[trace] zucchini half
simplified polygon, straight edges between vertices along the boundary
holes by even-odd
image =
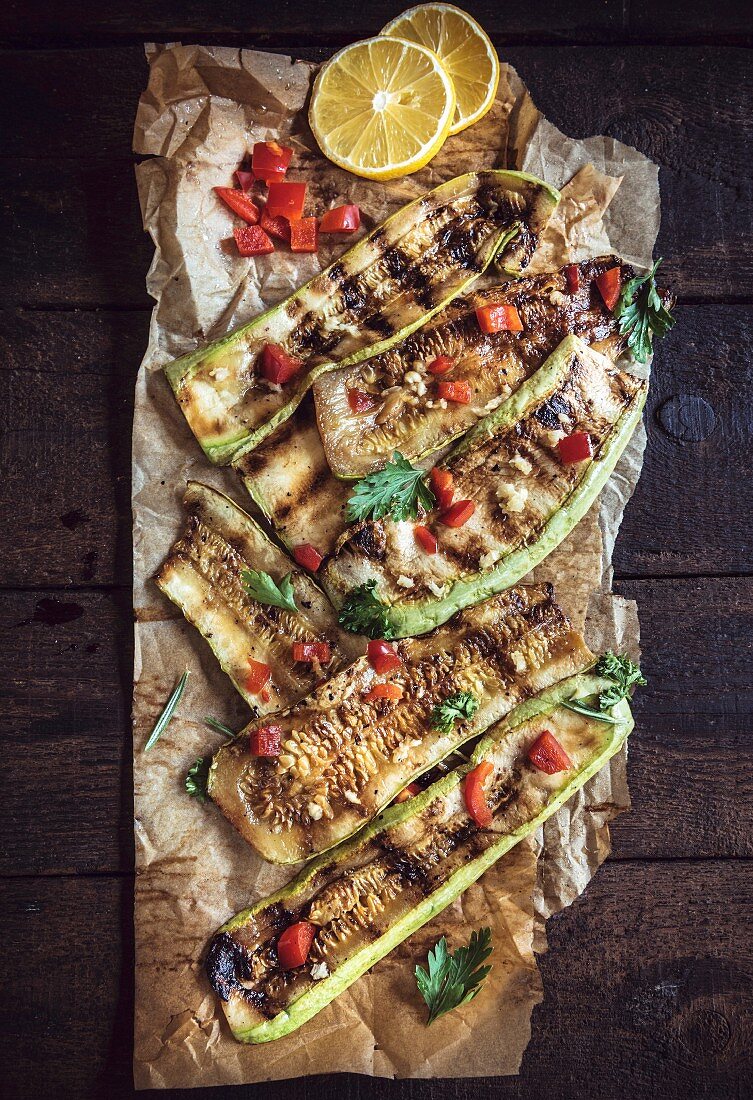
[[[240,833],[265,859],[280,864],[300,861],[334,846],[370,820],[408,784],[463,743],[503,717],[523,699],[590,665],[593,656],[555,601],[550,585],[517,588],[458,615],[436,633],[396,645],[403,666],[390,676],[390,682],[404,690],[400,700],[366,699],[372,687],[384,682],[364,656],[326,682],[305,699],[275,716],[274,725],[281,727],[283,750],[278,758],[253,757],[247,735],[220,747],[209,770],[208,793]],[[460,691],[472,693],[480,703],[475,715],[445,732],[432,727],[432,708]],[[263,723],[256,720],[243,733],[259,728]]]
[[[337,606],[352,588],[374,580],[396,637],[411,636],[430,630],[458,611],[516,583],[559,544],[587,512],[609,476],[640,419],[649,384],[617,368],[609,357],[595,351],[574,336],[568,336],[540,369],[503,404],[468,433],[442,464],[454,475],[455,501],[470,499],[476,504],[474,514],[458,529],[443,525],[437,512],[422,521],[431,527],[438,543],[438,553],[428,555],[415,540],[415,521],[378,520],[354,524],[320,574],[321,583]],[[562,464],[556,447],[559,439],[576,432],[589,433],[594,458],[569,465]]]
[[[363,640],[340,630],[328,599],[305,573],[293,566],[285,554],[270,541],[253,519],[227,496],[207,486],[191,480],[183,497],[188,520],[183,535],[177,540],[155,578],[158,587],[179,607],[188,621],[197,627],[240,694],[259,715],[288,706],[313,690],[322,677],[336,671],[365,650]],[[241,571],[250,568],[268,572],[277,583],[291,571],[298,613],[260,604],[248,595],[242,583]],[[332,660],[317,676],[315,667],[292,662],[291,643],[325,641],[330,643]],[[246,685],[249,673],[249,658],[269,665],[273,675],[266,689],[268,697],[248,692]]]
[[[421,458],[458,438],[537,370],[567,334],[574,333],[590,344],[607,342],[616,349],[625,346],[626,338],[620,335],[618,321],[606,307],[594,280],[607,269],[620,266],[623,285],[635,272],[613,255],[578,263],[579,290],[569,291],[564,269],[472,293],[454,302],[430,323],[398,345],[372,359],[323,375],[314,385],[317,416],[328,463],[336,477],[359,478],[384,465],[397,448],[407,458]],[[475,312],[477,307],[500,304],[515,306],[524,326],[523,332],[482,333]],[[472,395],[469,405],[442,401],[437,386],[446,381],[468,383]],[[369,394],[374,406],[362,412],[353,412],[349,398],[351,391]],[[440,377],[430,374],[429,365],[440,355],[450,357],[454,366]]]
[[[469,764],[454,770],[416,797],[388,809],[365,830],[305,867],[290,884],[231,919],[212,939],[207,958],[207,971],[236,1040],[259,1044],[287,1035],[309,1020],[389,952],[446,907],[512,847],[535,830],[608,762],[624,743],[634,724],[625,699],[612,710],[617,724],[608,724],[574,713],[560,704],[562,700],[600,690],[604,683],[599,676],[580,675],[562,682],[516,708],[478,744]],[[483,760],[493,765],[486,798],[495,815],[489,827],[480,829],[466,813],[462,783],[467,772]],[[302,966],[287,971],[278,966],[276,939],[288,926],[302,920],[315,924],[316,932],[308,958]],[[527,759],[531,745],[545,729],[552,731],[572,761],[570,770],[550,776],[538,770]]]
[[[253,448],[291,414],[316,377],[323,372],[377,354],[411,333],[467,287],[498,257],[508,272],[517,275],[528,264],[540,234],[559,200],[559,192],[534,177],[518,172],[486,171],[463,175],[446,182],[400,210],[287,299],[226,336],[176,360],[164,369],[187,421],[210,460],[226,464],[241,447]],[[293,379],[282,385],[271,385],[262,378],[256,366],[265,344],[274,344],[304,364]]]

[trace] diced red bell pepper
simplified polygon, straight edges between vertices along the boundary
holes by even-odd
[[[487,802],[485,788],[487,780],[494,771],[494,765],[489,761],[482,761],[479,765],[466,775],[463,789],[464,799],[467,811],[477,826],[484,828],[491,824],[493,817],[493,813]]]
[[[266,664],[249,658],[249,673],[247,674],[245,683],[246,689],[250,694],[258,694],[265,686],[269,681],[271,677],[271,668]]]
[[[358,414],[371,410],[376,406],[377,400],[368,392],[356,389],[348,389],[348,403],[350,408],[353,413]]]
[[[266,344],[262,352],[261,372],[264,378],[275,384],[284,384],[297,374],[303,365],[302,361],[289,356],[279,345]]]
[[[245,225],[241,227],[235,227],[233,232],[239,254],[247,257],[252,256],[269,254],[274,252],[274,244],[265,232],[257,225]]]
[[[452,528],[458,528],[464,525],[471,517],[475,510],[475,503],[471,500],[463,500],[455,503],[442,513],[439,518],[441,523]]]
[[[290,246],[292,252],[301,253],[315,253],[318,248],[318,223],[316,217],[308,217],[304,218],[290,218]]]
[[[480,328],[486,335],[502,331],[521,332],[524,326],[518,310],[514,305],[502,304],[478,307],[475,311]]]
[[[401,668],[403,663],[393,646],[383,640],[370,640],[367,647],[367,658],[374,669],[380,676]]]
[[[268,687],[264,687],[260,693],[260,698],[264,704],[268,704],[271,700],[272,696],[270,691]]]
[[[306,184],[297,182],[276,182],[269,185],[268,197],[266,207],[267,211],[270,216],[282,215],[290,219],[300,219],[303,212],[306,190]]]
[[[565,267],[564,272],[567,288],[570,294],[576,293],[580,288],[580,270],[578,264],[570,264]]]
[[[596,283],[607,309],[613,310],[617,303],[620,295],[621,283],[621,274],[620,267],[616,266],[604,272],[596,278]]]
[[[555,774],[567,770],[572,767],[572,762],[562,746],[549,730],[544,730],[531,747],[528,753],[528,759],[536,768],[548,774]]]
[[[454,495],[454,479],[451,472],[441,467],[433,467],[430,473],[431,488],[436,498],[439,509],[446,509],[451,505]]]
[[[293,969],[302,965],[306,962],[316,933],[316,927],[308,921],[302,921],[289,926],[280,936],[277,945],[277,956],[280,967],[284,969]]]
[[[234,174],[235,179],[242,191],[249,191],[253,186],[255,179],[253,172],[239,168]]]
[[[307,543],[298,545],[292,552],[295,562],[311,572],[316,572],[320,567],[323,557],[312,544]]]
[[[321,233],[349,233],[357,231],[360,227],[360,211],[358,205],[348,204],[331,209],[322,216],[319,223],[319,229]]]
[[[217,195],[236,215],[240,217],[250,225],[255,225],[259,222],[260,212],[255,203],[242,191],[237,189],[221,187],[215,187],[214,190]]]
[[[593,453],[590,434],[582,432],[576,432],[559,441],[557,447],[560,459],[563,464],[573,464],[591,458]]]
[[[414,526],[414,533],[416,540],[425,552],[429,554],[433,554],[437,553],[438,547],[437,539],[428,527],[421,525]]]
[[[252,730],[249,735],[250,751],[254,756],[274,758],[280,755],[283,732],[279,725],[271,725]]]
[[[461,379],[460,381],[440,381],[438,384],[438,394],[440,398],[456,403],[463,404],[469,404],[471,400],[472,394],[470,383]]]
[[[403,689],[400,685],[392,683],[375,684],[363,698],[369,702],[381,699],[396,701],[403,697]]]
[[[428,372],[434,375],[441,375],[446,373],[453,368],[455,364],[455,360],[449,356],[441,355],[435,358],[427,367]]]
[[[327,664],[331,659],[331,649],[329,643],[325,642],[306,643],[294,642],[292,648],[292,654],[294,662],[311,663],[316,659],[321,664]]]
[[[270,216],[265,205],[261,212],[260,227],[271,236],[275,237],[288,243],[290,242],[290,222],[283,216]]]
[[[421,788],[415,783],[411,783],[397,795],[394,801],[397,803],[403,803],[421,793]]]
[[[269,184],[284,179],[288,167],[292,158],[293,151],[291,147],[286,147],[275,141],[255,142],[253,149],[251,167],[255,177]]]

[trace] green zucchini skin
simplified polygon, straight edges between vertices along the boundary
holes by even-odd
[[[364,640],[341,631],[326,596],[302,570],[295,568],[285,554],[269,540],[259,526],[232,499],[209,487],[193,481],[188,483],[183,500],[187,515],[184,534],[177,540],[155,578],[158,587],[179,607],[188,621],[198,628],[239,693],[258,715],[289,706],[310,692],[320,680],[311,666],[293,663],[291,653],[292,642],[329,641],[333,658],[324,675],[337,671],[365,650]],[[260,604],[247,595],[242,583],[241,570],[249,568],[266,571],[278,582],[291,571],[298,613]],[[246,689],[250,658],[268,664],[272,671],[268,701]]]
[[[276,863],[298,862],[334,846],[368,822],[409,783],[442,760],[456,748],[503,717],[523,699],[590,665],[593,656],[556,602],[550,585],[518,587],[460,614],[433,634],[400,642],[396,648],[403,664],[389,679],[404,691],[399,701],[367,700],[371,688],[382,681],[365,656],[329,679],[305,699],[275,716],[275,724],[281,728],[283,749],[279,758],[263,759],[253,756],[245,733],[260,727],[257,719],[235,741],[223,746],[215,755],[209,774],[208,793],[224,814],[264,859]],[[458,691],[471,691],[480,703],[475,715],[446,732],[433,728],[430,720],[434,706]]]
[[[432,321],[398,345],[373,359],[325,374],[313,386],[319,426],[329,466],[336,476],[347,479],[362,477],[385,464],[397,448],[406,458],[419,460],[458,438],[537,370],[567,334],[577,335],[589,344],[608,347],[615,357],[627,342],[619,330],[619,322],[606,307],[595,281],[605,270],[619,266],[623,286],[636,272],[615,256],[604,256],[578,263],[579,290],[569,291],[565,268],[472,293],[456,300]],[[524,325],[522,333],[504,331],[488,334],[481,331],[475,308],[498,304],[514,305]],[[467,383],[471,393],[470,404],[441,401],[438,387],[444,381]],[[374,403],[373,408],[356,414],[348,402],[351,391],[368,393]],[[437,378],[427,368],[439,355],[451,358],[452,368]]]
[[[228,463],[239,450],[254,448],[290,415],[318,375],[383,351],[422,325],[477,278],[497,256],[507,272],[518,275],[529,261],[541,232],[559,200],[559,193],[542,181],[520,172],[487,171],[460,176],[443,184],[403,208],[283,302],[219,340],[185,355],[164,369],[186,419],[208,457],[215,463]],[[295,377],[281,387],[269,387],[257,373],[256,363],[266,343],[276,344],[304,365]]]
[[[419,795],[382,813],[371,825],[326,855],[309,863],[289,885],[234,917],[215,934],[207,956],[207,974],[217,993],[236,1040],[261,1044],[289,1034],[319,1012],[372,966],[454,900],[503,855],[551,816],[622,747],[634,724],[626,700],[613,709],[614,726],[579,716],[561,706],[561,700],[599,690],[605,684],[598,675],[582,674],[559,683],[517,708],[478,743],[469,764],[454,770]],[[307,963],[293,971],[280,971],[274,950],[275,939],[287,925],[310,918],[318,929]],[[494,765],[487,798],[496,815],[488,829],[476,827],[465,810],[461,785],[466,774],[485,759]],[[560,775],[545,776],[527,761],[527,751],[544,728],[554,732],[574,766]],[[310,966],[325,962],[328,975],[315,981]]]
[[[440,548],[435,555],[426,554],[415,541],[415,521],[380,520],[357,524],[345,535],[319,576],[333,603],[340,605],[350,589],[374,579],[397,638],[430,631],[459,610],[514,585],[552,551],[584,516],[610,475],[640,419],[649,384],[615,367],[611,360],[572,336],[567,336],[542,367],[505,402],[468,433],[441,464],[454,474],[456,500],[471,499],[477,506],[472,518],[460,528],[446,528],[434,513],[423,521],[432,527]],[[588,431],[594,448],[594,459],[565,467],[559,460],[554,436]]]

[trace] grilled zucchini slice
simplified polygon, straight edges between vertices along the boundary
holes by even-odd
[[[313,690],[322,677],[336,671],[365,650],[364,641],[340,630],[328,599],[305,573],[295,568],[285,554],[272,544],[256,523],[228,497],[207,486],[191,480],[183,497],[188,520],[183,535],[177,540],[155,579],[158,586],[181,610],[188,621],[197,627],[240,694],[261,715],[290,705]],[[243,570],[251,568],[269,573],[277,583],[291,571],[298,613],[259,603],[246,594],[241,575]],[[293,662],[291,652],[292,642],[329,641],[332,658],[325,670]],[[247,689],[249,658],[269,665],[273,673],[265,694],[251,694]]]
[[[507,271],[518,275],[529,261],[542,230],[559,200],[559,192],[534,177],[515,172],[487,171],[463,175],[445,183],[404,207],[286,300],[221,339],[184,356],[164,369],[189,425],[210,460],[227,463],[241,447],[254,447],[291,414],[316,377],[323,372],[377,354],[415,330],[478,277],[497,255]],[[303,364],[295,376],[283,385],[271,385],[263,380],[257,365],[265,344],[274,344]]]
[[[614,725],[571,712],[561,705],[562,700],[600,690],[605,682],[595,675],[580,675],[560,683],[517,708],[479,743],[470,763],[451,772],[421,794],[384,812],[373,824],[331,852],[307,865],[289,885],[233,918],[213,938],[207,956],[207,971],[236,1040],[260,1044],[289,1034],[310,1019],[389,952],[459,896],[505,853],[536,829],[608,762],[624,743],[634,723],[625,699],[613,709]],[[495,817],[487,828],[477,827],[465,808],[462,783],[466,773],[483,760],[494,765],[486,796]],[[317,930],[306,962],[293,970],[281,969],[276,952],[277,938],[288,926],[299,921],[309,921]],[[553,732],[573,764],[567,771],[550,776],[536,769],[527,758],[532,744],[545,729]]]
[[[444,526],[437,512],[427,519],[438,542],[438,553],[427,554],[416,541],[414,521],[378,520],[355,524],[320,573],[321,583],[337,606],[351,590],[368,582],[376,582],[376,593],[387,606],[387,616],[396,637],[420,634],[433,628],[458,611],[516,583],[559,544],[586,513],[606,481],[640,419],[649,384],[617,368],[609,357],[593,350],[575,336],[568,336],[540,369],[516,393],[466,435],[443,463],[453,474],[456,500],[473,500],[475,513],[459,528]],[[594,458],[566,466],[557,451],[557,440],[578,431],[589,434]]]
[[[422,458],[460,436],[512,392],[541,365],[568,333],[578,335],[588,344],[606,344],[616,352],[625,345],[617,320],[606,307],[594,281],[603,271],[621,264],[617,257],[607,256],[579,263],[579,290],[569,293],[564,269],[473,293],[454,302],[435,319],[395,347],[370,360],[321,376],[314,385],[318,421],[329,467],[340,478],[360,477],[384,465],[396,448],[407,458]],[[505,303],[516,307],[524,326],[523,332],[482,333],[475,314],[477,306]],[[472,396],[469,405],[440,400],[437,386],[444,381],[462,381],[470,384]],[[351,391],[369,394],[374,406],[363,412],[353,412],[350,402]],[[448,356],[455,362],[451,370],[437,378],[427,368],[440,355]],[[621,265],[622,284],[634,274],[632,267]]]
[[[277,759],[252,757],[247,735],[219,749],[210,768],[208,793],[241,834],[265,859],[279,864],[299,861],[332,847],[370,820],[410,782],[460,745],[498,720],[526,697],[591,664],[591,654],[555,601],[550,585],[516,588],[458,616],[432,635],[399,643],[397,647],[403,665],[390,679],[404,691],[399,701],[365,699],[372,688],[382,681],[365,656],[315,690],[308,698],[275,716],[274,724],[282,729],[283,752]],[[474,716],[445,732],[432,726],[433,707],[459,691],[473,693],[480,705]],[[263,724],[257,721],[247,727],[248,733]]]

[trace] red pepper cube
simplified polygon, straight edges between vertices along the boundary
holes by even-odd
[[[276,141],[256,142],[253,147],[251,166],[255,177],[268,183],[283,180],[291,160],[293,152],[292,148],[283,146]]]
[[[290,224],[285,216],[271,216],[268,212],[266,206],[261,210],[260,227],[271,236],[290,243]]]
[[[351,233],[357,231],[360,227],[360,211],[358,206],[350,204],[334,208],[326,212],[319,221],[319,231],[324,234],[333,233]]]
[[[438,383],[438,393],[440,398],[454,403],[463,404],[469,404],[472,397],[472,392],[470,383],[463,381],[442,381]]]
[[[302,361],[289,356],[279,345],[267,344],[263,349],[261,356],[261,372],[264,378],[275,384],[285,384],[298,373],[303,365]]]
[[[430,473],[430,478],[431,488],[436,498],[437,503],[440,509],[446,509],[451,505],[454,495],[454,479],[451,472],[441,467],[433,467]]]
[[[374,685],[364,697],[365,701],[370,702],[381,699],[397,701],[403,697],[403,689],[401,685],[391,683],[379,683]]]
[[[441,375],[446,373],[454,367],[455,363],[454,359],[445,355],[439,355],[427,367],[428,372],[434,375]]]
[[[483,761],[466,775],[463,786],[463,794],[467,811],[476,825],[482,828],[487,827],[493,821],[493,813],[487,802],[485,787],[488,779],[494,771],[494,765],[489,761]]]
[[[436,554],[438,549],[438,543],[436,538],[428,527],[421,525],[414,526],[414,533],[416,540],[425,552],[429,554]]]
[[[290,243],[291,251],[298,253],[315,253],[318,248],[318,223],[316,217],[290,218]]]
[[[592,457],[593,453],[591,441],[589,434],[582,432],[576,432],[559,441],[557,447],[560,459],[563,464],[571,464],[583,461]]]
[[[258,662],[249,657],[249,672],[247,675],[245,683],[246,689],[250,694],[257,694],[264,688],[271,678],[271,670],[269,666],[262,662]]]
[[[356,389],[348,389],[348,403],[350,408],[353,413],[358,414],[369,411],[375,407],[377,403],[376,399],[368,392]]]
[[[233,213],[240,217],[250,225],[254,225],[259,222],[260,212],[258,207],[248,196],[238,189],[219,187],[213,188],[217,195]]]
[[[477,308],[475,312],[481,331],[487,334],[491,334],[502,331],[519,332],[523,331],[523,323],[517,308],[513,305],[497,304]]]
[[[410,799],[421,793],[421,788],[415,783],[411,783],[395,797],[395,802],[399,804],[409,800]]]
[[[241,169],[238,169],[233,175],[241,190],[245,192],[249,191],[253,186],[255,178],[253,172]]]
[[[402,667],[403,662],[392,645],[383,640],[370,640],[367,647],[367,659],[378,675],[384,675],[397,670]]]
[[[247,225],[234,228],[233,232],[239,254],[246,257],[269,254],[274,252],[274,244],[265,232],[257,225]]]
[[[254,756],[273,758],[280,755],[283,732],[280,726],[270,725],[249,731],[249,737],[250,751]]]
[[[308,921],[302,921],[289,926],[280,936],[277,945],[277,956],[279,965],[283,969],[294,969],[304,964],[308,957],[316,932],[316,927]]]
[[[301,218],[305,202],[306,184],[294,182],[276,182],[270,184],[266,206],[267,212],[270,216],[284,216],[291,220]]]
[[[573,763],[561,745],[549,730],[544,730],[531,747],[528,753],[528,759],[537,769],[548,774],[556,774],[571,768]]]
[[[617,304],[620,295],[621,285],[621,271],[619,265],[604,272],[596,278],[596,285],[608,310],[613,310]]]
[[[439,518],[441,523],[452,528],[458,528],[464,525],[471,517],[475,510],[475,503],[471,500],[463,500],[455,503],[442,513]]]
[[[580,270],[578,264],[569,264],[564,268],[564,272],[567,288],[570,294],[576,293],[580,288]]]
[[[331,649],[328,643],[324,642],[308,643],[303,643],[295,642],[292,647],[292,655],[295,662],[307,663],[311,664],[315,660],[322,664],[327,664],[331,659]]]
[[[319,568],[323,560],[323,557],[312,544],[305,543],[293,548],[292,554],[296,563],[311,572],[316,572]]]

